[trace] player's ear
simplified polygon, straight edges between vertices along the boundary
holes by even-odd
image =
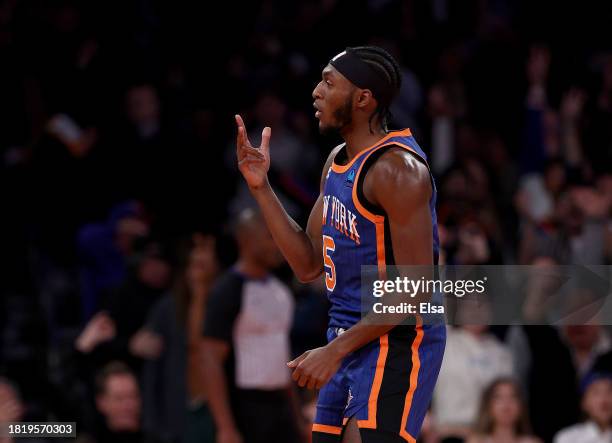
[[[367,89],[358,89],[357,100],[357,107],[362,108],[364,108],[368,106],[373,100],[373,96],[371,90]]]

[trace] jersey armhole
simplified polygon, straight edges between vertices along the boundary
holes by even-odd
[[[383,208],[367,200],[363,191],[363,185],[368,171],[381,156],[391,148],[399,148],[406,152],[410,153],[413,157],[425,165],[429,170],[429,167],[423,158],[409,149],[397,144],[390,144],[381,147],[371,154],[365,159],[358,177],[357,176],[356,189],[356,195],[359,202],[364,208],[373,214],[379,216],[385,216],[386,214]]]

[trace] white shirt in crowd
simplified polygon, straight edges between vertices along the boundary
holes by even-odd
[[[472,425],[476,420],[482,394],[488,385],[495,379],[502,376],[511,376],[513,371],[512,357],[508,348],[491,334],[485,333],[479,336],[458,328],[449,328],[445,353],[437,384],[434,393],[432,411],[437,423],[443,425]]]
[[[608,443],[612,442],[612,428],[608,427],[604,432],[593,421],[588,421],[583,423],[577,424],[562,430],[558,432],[554,439],[554,443]]]

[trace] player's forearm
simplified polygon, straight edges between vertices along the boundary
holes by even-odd
[[[392,329],[396,325],[390,324],[376,325],[371,323],[370,319],[366,317],[340,335],[328,344],[334,351],[338,355],[342,358],[384,335]]]
[[[264,186],[256,189],[251,189],[252,194],[258,203],[273,238],[298,279],[303,282],[311,281],[322,273],[322,259],[315,252],[312,241],[308,235],[287,213],[278,199],[267,180]]]
[[[236,428],[236,424],[233,415],[231,411],[227,387],[227,381],[222,364],[215,356],[205,355],[203,358],[204,362],[205,382],[205,387],[208,397],[208,403],[216,425],[217,429],[225,429]]]

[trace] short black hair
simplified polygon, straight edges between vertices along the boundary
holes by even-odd
[[[391,102],[399,93],[401,86],[401,70],[397,61],[385,49],[375,46],[358,46],[358,47],[349,48],[363,61],[369,65],[375,70],[383,74],[383,77],[387,80],[389,88],[392,92],[391,96],[392,98],[389,103],[382,102],[378,99],[378,105],[374,113],[371,115],[369,120],[370,130],[372,133],[371,122],[377,115],[380,119],[381,125],[385,131],[388,131],[387,126],[388,122],[391,117],[390,108]]]

